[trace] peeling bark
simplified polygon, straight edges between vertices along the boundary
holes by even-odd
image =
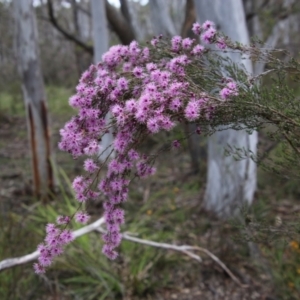
[[[34,190],[35,195],[45,197],[47,193],[53,190],[54,186],[54,178],[51,161],[51,148],[46,99],[44,84],[41,71],[39,59],[38,40],[36,21],[32,5],[31,0],[21,0],[23,1],[13,0],[14,9],[14,13],[16,28],[15,27],[16,48],[19,72],[22,80],[22,87],[26,110],[29,141],[31,150]]]

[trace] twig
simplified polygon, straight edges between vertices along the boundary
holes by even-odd
[[[229,269],[220,259],[208,250],[204,248],[196,246],[184,245],[179,245],[181,246],[164,243],[161,243],[143,239],[138,238],[131,236],[127,233],[123,233],[122,236],[123,239],[126,240],[146,245],[154,247],[167,249],[181,252],[200,262],[202,262],[202,258],[191,251],[199,251],[204,253],[208,256],[214,261],[230,276],[232,280],[240,286],[244,288],[248,287],[248,286],[241,283],[240,281]],[[107,231],[100,227],[95,230],[104,233]]]
[[[55,16],[54,11],[52,0],[48,0],[47,3],[49,20],[55,28],[69,40],[73,42],[79,46],[84,50],[90,54],[92,55],[94,54],[94,50],[93,46],[91,46],[80,40],[80,38],[64,29],[58,22],[58,21]]]
[[[220,259],[208,250],[204,248],[200,247],[196,247],[196,251],[197,250],[206,254],[207,255],[214,261],[230,276],[232,280],[240,286],[244,288],[246,288],[249,286],[245,284],[242,284],[240,281],[228,268]]]
[[[106,13],[107,19],[111,27],[115,32],[119,38],[123,45],[129,45],[135,38],[135,34],[131,25],[131,24],[130,20],[126,19],[126,16],[122,13],[115,7],[108,2],[108,0],[106,0],[105,3]],[[128,17],[130,17],[129,14]]]
[[[251,78],[251,81],[255,81],[259,78],[264,76],[274,71],[276,71],[276,69],[270,69],[262,73],[260,73],[260,74],[255,76]]]
[[[296,152],[299,156],[300,152],[295,146],[289,138],[287,134],[285,133],[287,132],[283,132],[283,134],[286,139],[295,152]]]

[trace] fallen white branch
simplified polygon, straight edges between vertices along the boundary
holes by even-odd
[[[16,258],[12,258],[6,259],[0,262],[0,271],[4,269],[12,267],[18,265],[24,264],[37,259],[39,255],[39,251],[37,250],[30,254],[20,257]],[[74,238],[76,238],[92,231],[93,231],[103,224],[104,224],[104,218],[102,217],[96,221],[80,229],[73,232],[74,236]]]
[[[228,268],[220,259],[208,250],[204,248],[196,246],[184,245],[179,245],[181,246],[171,244],[155,242],[154,241],[142,239],[131,236],[127,233],[123,233],[122,236],[123,239],[126,240],[146,245],[154,247],[167,249],[181,252],[200,262],[202,262],[202,261],[201,257],[190,251],[199,251],[204,253],[208,256],[214,261],[230,276],[232,280],[242,287],[246,288],[248,286],[243,284],[240,281]],[[102,233],[103,233],[107,232],[102,228],[100,227],[96,229],[96,230]]]
[[[203,262],[202,261],[201,257],[189,251],[193,250],[197,250],[197,247],[186,245],[181,245],[179,246],[171,244],[155,242],[154,241],[142,239],[131,236],[126,233],[122,233],[122,239],[142,244],[149,246],[167,249],[182,252],[191,257],[199,261],[199,262]],[[98,231],[102,233],[103,233],[107,232],[101,227],[96,229]]]
[[[201,257],[193,252],[191,251],[199,251],[204,253],[207,255],[219,265],[232,279],[236,283],[242,287],[248,287],[242,284],[238,278],[233,274],[221,260],[208,250],[204,248],[196,246],[184,245],[176,245],[156,242],[149,240],[142,239],[134,237],[126,233],[122,233],[122,238],[126,240],[145,245],[160,248],[181,252],[194,259],[198,261],[198,262],[202,262]],[[24,264],[37,259],[39,255],[39,250],[32,253],[21,257],[16,258],[12,258],[6,259],[0,262],[0,271],[14,266]],[[73,232],[75,238],[79,237],[95,230],[102,233],[107,232],[100,226],[105,223],[103,217],[96,221],[80,229]]]

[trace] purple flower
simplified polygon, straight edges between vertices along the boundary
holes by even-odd
[[[69,243],[74,240],[74,238],[73,233],[69,230],[65,229],[65,231],[64,229],[60,235],[60,238],[61,244],[65,244]]]
[[[227,100],[232,94],[232,91],[228,88],[227,87],[223,88],[220,92],[220,95],[223,100]]]
[[[138,152],[132,149],[130,151],[129,149],[128,156],[130,160],[135,160],[139,159],[139,155]]]
[[[143,78],[143,68],[139,67],[135,67],[132,72],[133,72],[133,75],[138,78]]]
[[[182,106],[182,101],[178,98],[174,98],[171,102],[169,106],[169,107],[172,111],[177,112]]]
[[[213,27],[215,27],[215,24],[211,21],[206,21],[202,24],[202,28],[205,30],[208,30],[212,28]]]
[[[159,132],[160,128],[159,124],[158,123],[159,120],[158,119],[154,117],[155,118],[150,118],[147,122],[147,126],[148,130],[152,133],[156,133]]]
[[[201,37],[201,38],[204,43],[210,44],[212,43],[214,38],[215,38],[216,32],[217,31],[213,28],[208,29],[206,32],[204,32]]]
[[[84,162],[84,170],[90,173],[96,172],[95,171],[99,168],[98,167],[92,159],[86,159]]]
[[[237,96],[238,94],[238,88],[236,83],[232,81],[229,81],[225,87],[220,91],[220,95],[223,100],[226,100],[232,96]]]
[[[71,218],[68,216],[58,216],[56,221],[58,225],[59,223],[59,225],[68,224],[70,222]]]
[[[177,149],[180,148],[180,142],[177,140],[175,140],[172,142],[172,146]]]
[[[186,50],[190,49],[194,41],[195,40],[193,40],[189,38],[186,38],[182,40],[182,48]]]
[[[82,212],[78,212],[75,214],[75,218],[76,222],[80,223],[85,224],[89,221],[90,217],[87,213]]]
[[[171,41],[172,48],[171,46],[172,51],[177,52],[180,50],[181,43],[182,39],[180,36],[174,36]]]
[[[109,259],[114,260],[118,257],[118,253],[112,249],[115,249],[111,246],[107,244],[105,244],[102,249],[102,253],[108,257]]]
[[[197,101],[193,100],[191,100],[187,105],[184,112],[185,116],[185,118],[189,121],[194,121],[199,118],[200,108],[199,103]]]
[[[204,52],[205,48],[201,45],[197,45],[192,49],[191,54],[194,55],[200,55]]]
[[[195,35],[200,35],[201,33],[201,28],[200,24],[196,22],[196,23],[193,24],[192,31],[193,31]]]
[[[157,38],[153,38],[151,41],[151,45],[154,47],[156,47],[158,43],[158,39]]]
[[[45,269],[42,265],[38,263],[34,263],[33,266],[34,270],[36,274],[43,274],[45,273]]]
[[[50,266],[52,262],[52,259],[49,257],[40,255],[38,259],[40,265],[44,267]]]
[[[100,149],[99,143],[95,140],[91,140],[93,141],[89,142],[88,146],[84,148],[84,153],[88,155],[93,155],[99,153]]]
[[[126,78],[122,77],[123,78],[118,79],[117,84],[117,86],[120,90],[125,91],[128,89],[128,80]]]
[[[223,50],[224,49],[227,47],[226,43],[224,38],[220,38],[218,39],[216,44],[218,48]]]
[[[125,221],[124,214],[124,210],[120,209],[118,209],[118,208],[113,211],[113,216],[115,223],[121,225],[122,223],[123,225]]]

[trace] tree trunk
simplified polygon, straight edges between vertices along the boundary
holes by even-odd
[[[95,64],[99,63],[102,59],[102,55],[108,50],[109,44],[109,39],[107,26],[107,22],[105,10],[105,0],[91,0],[91,9],[93,30],[94,48],[94,62]],[[105,151],[100,155],[99,160],[105,161],[109,155],[111,151],[111,145],[114,139],[111,131],[104,135],[101,141],[101,149]],[[106,118],[107,124],[109,121],[111,116],[107,113]]]
[[[208,167],[207,184],[204,202],[205,208],[216,213],[219,217],[227,218],[232,216],[239,211],[239,208],[246,204],[250,205],[253,200],[254,193],[256,189],[256,165],[250,158],[240,161],[236,161],[230,156],[225,158],[224,150],[228,144],[234,147],[242,148],[252,151],[255,155],[257,142],[257,132],[254,132],[250,135],[244,131],[227,130],[215,133],[208,141]],[[195,1],[198,16],[201,22],[208,20],[215,22],[217,29],[222,31],[232,39],[245,44],[249,44],[249,39],[242,0],[227,0],[226,3],[222,0],[215,0],[213,1]],[[252,63],[248,60],[242,60],[248,73],[252,73]],[[240,56],[227,53],[233,61],[240,62]]]
[[[153,32],[156,35],[162,34],[165,36],[173,36],[181,32],[182,37],[198,38],[193,34],[191,29],[193,24],[196,20],[196,16],[194,4],[193,0],[187,0],[184,8],[185,10],[184,22],[180,22],[181,28],[177,33],[176,27],[171,17],[170,12],[170,6],[173,5],[183,6],[182,1],[176,1],[172,4],[172,2],[155,0],[150,0],[149,2],[151,13]],[[187,124],[183,126],[186,136],[187,136],[188,148],[191,160],[191,173],[196,175],[199,171],[199,159],[201,155],[200,142],[200,137],[195,133],[197,126],[194,124]]]
[[[50,134],[48,124],[48,117],[45,92],[44,84],[40,66],[38,44],[38,35],[36,21],[34,11],[31,0],[13,0],[15,23],[16,52],[18,61],[18,67],[22,82],[22,87],[27,117],[27,122],[32,160],[34,191],[37,196],[45,196],[49,191],[53,189],[54,183],[51,154]]]
[[[88,27],[89,17],[83,12],[79,9],[78,5],[80,5],[75,1],[77,0],[71,0],[71,3],[73,16],[74,32],[77,37],[82,41],[86,43],[89,41],[87,40],[89,40],[85,31],[87,31],[86,27]],[[92,62],[87,59],[85,51],[81,48],[74,44],[75,50],[74,49],[75,54],[78,73],[79,77],[89,66]],[[90,58],[91,60],[91,58],[90,54],[88,58]]]
[[[192,174],[196,174],[200,171],[199,167],[200,163],[200,160],[206,159],[207,156],[205,147],[200,147],[200,140],[201,140],[200,136],[196,133],[197,125],[193,123],[189,123],[184,125],[186,134],[187,136],[188,148],[191,160],[191,170]],[[184,38],[188,37],[194,39],[199,43],[199,37],[194,34],[192,30],[192,25],[196,22],[197,16],[195,8],[194,0],[186,0],[185,11],[185,17],[181,27],[181,36]]]
[[[167,1],[155,0],[150,0],[149,3],[152,22],[153,31],[155,35],[157,35],[161,34],[165,36],[172,36],[176,35],[176,30],[173,22],[170,15],[169,9],[169,5]]]

